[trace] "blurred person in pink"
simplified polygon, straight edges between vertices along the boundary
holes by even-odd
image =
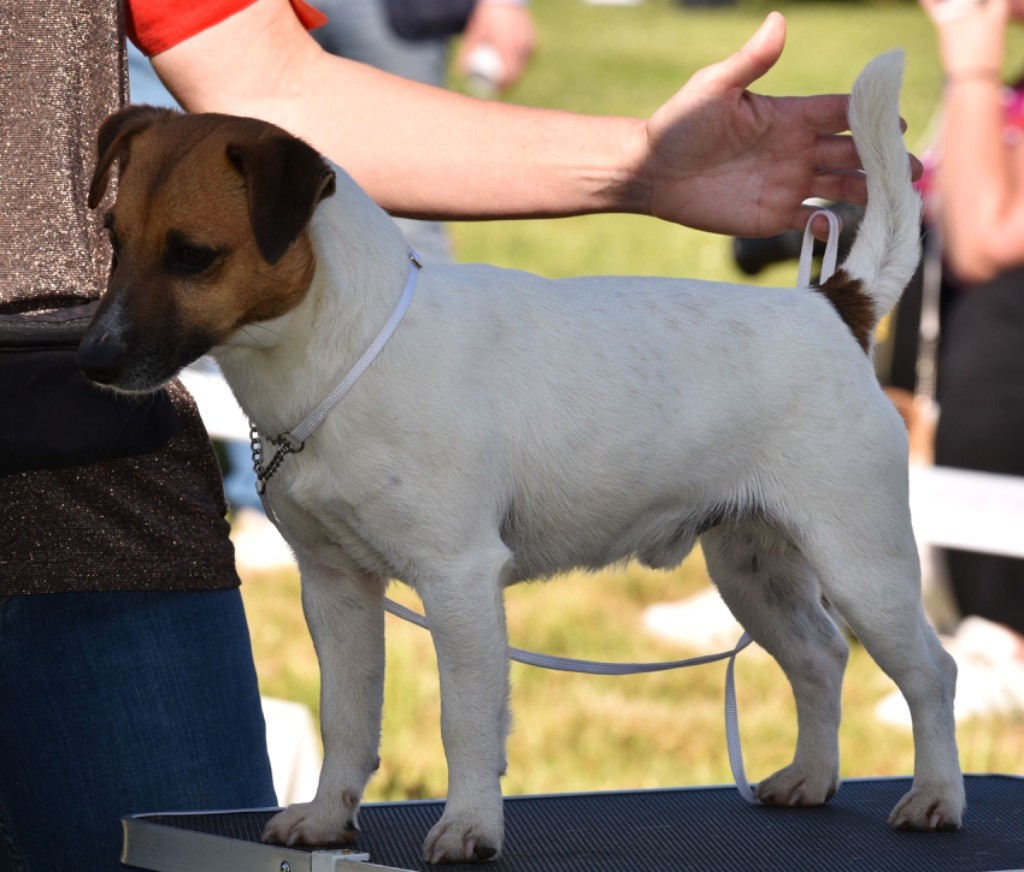
[[[922,186],[928,223],[941,233],[944,285],[942,331],[938,369],[939,414],[935,442],[935,461],[938,465],[994,473],[1024,476],[1024,147],[1024,80],[1004,85],[1006,28],[1024,19],[1023,0],[919,0],[935,25],[945,77],[941,133],[932,154],[926,155]],[[1024,711],[1024,560],[998,555],[952,550],[944,555],[960,623],[947,645],[958,661],[957,719]],[[900,704],[893,698],[885,699],[879,713],[893,715]]]

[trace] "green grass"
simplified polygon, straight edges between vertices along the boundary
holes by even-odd
[[[512,673],[515,725],[509,741],[509,771],[503,783],[508,794],[726,783],[730,778],[723,723],[723,663],[647,676],[611,678],[542,671],[514,664]],[[614,660],[676,659],[689,652],[646,635],[640,619],[644,606],[698,590],[708,582],[698,554],[673,573],[655,572],[632,564],[593,575],[573,574],[546,584],[528,585],[509,591],[506,598],[512,644],[549,653]],[[368,796],[377,800],[443,796],[447,782],[439,729],[438,681],[432,645],[426,631],[388,617],[388,664],[381,768],[371,783]],[[263,693],[303,701],[317,710],[318,680],[316,662],[298,607],[298,579],[287,575],[251,577],[244,586]],[[911,773],[914,752],[909,732],[886,727],[873,719],[872,708],[893,686],[855,641],[844,690],[844,719],[840,737],[844,778]],[[748,649],[736,665],[740,718],[748,776],[758,780],[789,762],[795,740],[795,712],[789,687],[777,666],[764,654]],[[1016,719],[971,722],[958,730],[962,763],[966,771],[1024,773],[1024,724]],[[406,604],[418,605],[413,595],[395,584],[391,593]]]
[[[632,679],[588,677],[512,667],[515,727],[509,743],[508,793],[611,789],[728,782],[730,778],[722,720],[722,664]],[[658,107],[696,68],[722,58],[752,33],[769,7],[751,4],[725,10],[692,11],[667,0],[650,0],[637,7],[594,7],[575,0],[541,0],[533,5],[542,40],[530,73],[509,99],[591,113],[643,115]],[[593,216],[555,221],[474,223],[453,227],[459,258],[517,267],[552,276],[591,273],[661,274],[739,280],[725,239],[633,216]],[[794,3],[782,9],[789,21],[788,47],[779,64],[758,87],[765,93],[796,94],[846,90],[871,56],[899,46],[908,53],[903,112],[909,124],[908,143],[919,148],[933,116],[941,88],[932,30],[914,3]],[[686,653],[645,634],[640,617],[646,604],[681,597],[708,584],[699,554],[673,573],[658,573],[631,565],[592,575],[575,574],[546,585],[524,585],[506,595],[512,643],[552,653],[614,660],[673,659]],[[381,769],[370,785],[372,799],[443,796],[446,772],[438,726],[438,686],[432,646],[426,633],[389,617],[387,682]],[[286,575],[249,577],[243,585],[263,692],[318,706],[318,669],[301,613],[297,577]],[[872,717],[873,704],[893,687],[860,647],[854,643],[844,694],[843,776],[908,774],[914,757],[909,734],[881,726]],[[789,762],[795,737],[795,716],[788,684],[770,659],[745,651],[736,670],[748,773],[755,780]],[[959,730],[963,766],[968,771],[1024,772],[1024,723],[1018,720],[975,722]],[[759,280],[785,286],[795,282],[796,264],[773,268]],[[1018,39],[1010,51],[1015,63],[1024,56]],[[396,586],[393,592],[408,603],[415,598]]]

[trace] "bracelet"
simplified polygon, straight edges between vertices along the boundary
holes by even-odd
[[[1002,75],[1000,70],[993,68],[975,68],[962,71],[946,76],[945,84],[948,88],[953,85],[979,81],[987,81],[995,83],[1002,86]]]

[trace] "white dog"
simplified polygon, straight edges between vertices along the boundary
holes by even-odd
[[[944,829],[959,827],[965,802],[952,721],[955,667],[925,620],[920,601],[918,559],[908,511],[907,433],[876,381],[870,357],[872,330],[897,300],[919,261],[919,208],[899,127],[900,55],[875,60],[856,82],[850,111],[851,127],[869,182],[869,205],[855,245],[840,272],[820,289],[767,289],[678,279],[595,277],[556,281],[486,266],[415,266],[393,222],[343,173],[285,132],[253,120],[129,108],[104,123],[91,203],[99,202],[115,157],[126,157],[109,225],[118,256],[108,292],[79,353],[91,377],[124,391],[152,390],[211,347],[241,405],[268,441],[287,433],[327,396],[388,322],[407,283],[417,282],[409,309],[378,357],[296,455],[283,453],[268,471],[267,496],[301,567],[304,607],[322,666],[324,765],[315,800],[283,810],[266,828],[266,840],[315,845],[351,838],[364,786],[378,764],[384,664],[384,592],[390,578],[401,579],[420,594],[437,651],[449,785],[445,811],[424,842],[425,860],[486,860],[500,851],[509,688],[503,588],[518,581],[635,557],[653,567],[675,567],[700,539],[713,580],[738,620],[782,665],[796,693],[799,733],[794,762],[758,785],[765,804],[817,805],[837,790],[840,692],[848,648],[822,603],[832,604],[906,696],[912,714],[916,752],[914,783],[889,818],[899,828]]]

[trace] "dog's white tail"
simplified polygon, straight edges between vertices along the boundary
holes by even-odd
[[[903,67],[903,52],[894,51],[874,59],[859,75],[853,87],[848,114],[851,132],[867,178],[868,203],[854,243],[840,271],[820,288],[830,299],[865,349],[870,348],[871,338],[878,323],[896,303],[915,272],[920,256],[920,198],[912,185],[910,163],[900,127],[899,98]]]

